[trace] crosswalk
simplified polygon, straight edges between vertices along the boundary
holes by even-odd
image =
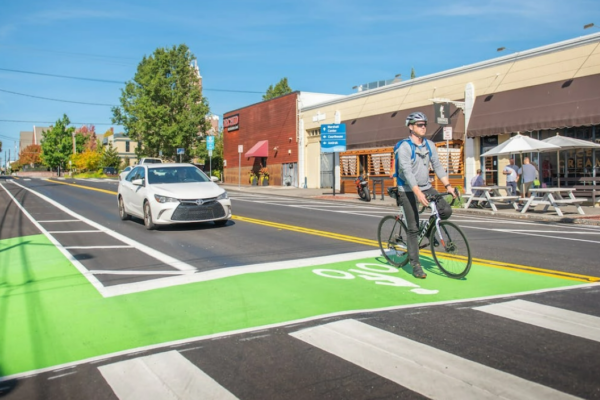
[[[583,397],[569,392],[590,382],[572,382],[572,387],[553,387],[458,355],[389,330],[355,318],[348,318],[311,326],[290,327],[283,342],[305,354],[312,353],[314,360],[325,360],[331,356],[368,373],[376,375],[399,393],[404,393],[404,398],[412,398],[418,395],[433,399],[573,399]],[[201,356],[187,356],[192,351],[169,350],[155,354],[103,365],[98,370],[119,400],[146,399],[225,399],[246,398],[268,398],[267,393],[261,393],[260,385],[255,385],[251,395],[246,391],[236,393],[237,387],[231,390],[219,381],[219,373],[211,377],[211,373],[224,369],[209,367],[209,373],[193,363],[204,364]],[[600,317],[577,312],[526,300],[512,300],[496,303],[459,309],[464,314],[475,312],[502,319],[507,324],[527,324],[542,330],[551,330],[565,335],[562,339],[577,337],[581,342],[582,352],[597,348],[600,341]],[[309,384],[301,392],[291,393],[282,386],[279,398],[319,398]],[[244,340],[262,340],[268,348],[270,341],[275,341],[275,347],[283,344],[273,332],[238,340],[237,346]],[[267,371],[285,371],[289,364],[283,360],[268,367],[274,360],[263,360],[264,364],[254,361],[254,365],[261,365]],[[334,370],[327,361],[322,364],[307,365],[303,368],[319,370],[330,379],[335,379]],[[328,398],[363,398],[358,393],[347,393],[341,382],[337,393],[329,393]],[[294,363],[303,357],[296,353],[289,362]],[[298,347],[294,341],[303,342],[308,348]],[[561,360],[549,360],[550,364],[561,365]],[[559,375],[564,372],[556,369],[555,374]],[[199,350],[210,346],[207,342]],[[269,354],[269,350],[263,350],[263,354]],[[341,375],[350,373],[344,370]],[[585,342],[590,340],[594,345]]]

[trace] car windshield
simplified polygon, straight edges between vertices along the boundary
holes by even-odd
[[[151,184],[164,184],[196,182],[210,182],[209,177],[197,168],[192,166],[180,166],[178,167],[149,168],[148,173],[148,182]]]
[[[145,164],[149,164],[162,163],[162,160],[158,159],[145,159],[143,163]]]

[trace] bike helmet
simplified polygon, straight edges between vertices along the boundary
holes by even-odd
[[[414,112],[410,114],[409,114],[406,119],[406,126],[408,126],[417,122],[422,121],[427,122],[427,118],[425,114],[421,112]]]

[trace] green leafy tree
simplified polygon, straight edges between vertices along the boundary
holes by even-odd
[[[113,123],[122,125],[130,140],[142,143],[135,151],[138,158],[145,156],[158,157],[161,150],[164,157],[175,159],[177,148],[185,148],[185,160],[189,159],[192,149],[198,144],[199,134],[206,132],[211,127],[205,117],[209,112],[208,101],[202,96],[200,80],[197,71],[192,65],[194,57],[187,46],[182,44],[171,48],[157,48],[151,56],[143,58],[132,81],[127,82],[125,88],[121,90],[120,107],[113,107]]]
[[[103,167],[111,167],[118,168],[121,162],[117,149],[112,146],[112,143],[109,142],[109,146],[104,149],[102,156],[102,161],[101,163]]]
[[[70,121],[67,115],[63,115],[62,119],[57,120],[54,126],[45,132],[44,136],[41,142],[42,151],[41,158],[43,164],[53,169],[60,167],[64,170],[73,152],[73,144],[72,139],[75,128],[67,126],[70,125]]]
[[[288,82],[286,77],[283,77],[273,88],[273,85],[270,85],[266,92],[263,96],[263,100],[267,100],[281,96],[287,94],[292,93],[292,89],[289,87]]]
[[[411,74],[410,78],[413,79],[417,76],[416,75],[414,69],[415,68],[411,68]]]

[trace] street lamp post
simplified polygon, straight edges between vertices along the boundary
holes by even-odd
[[[589,24],[585,24],[583,27],[584,31],[586,29],[593,28],[600,29],[600,27],[597,26],[593,23],[587,23]]]

